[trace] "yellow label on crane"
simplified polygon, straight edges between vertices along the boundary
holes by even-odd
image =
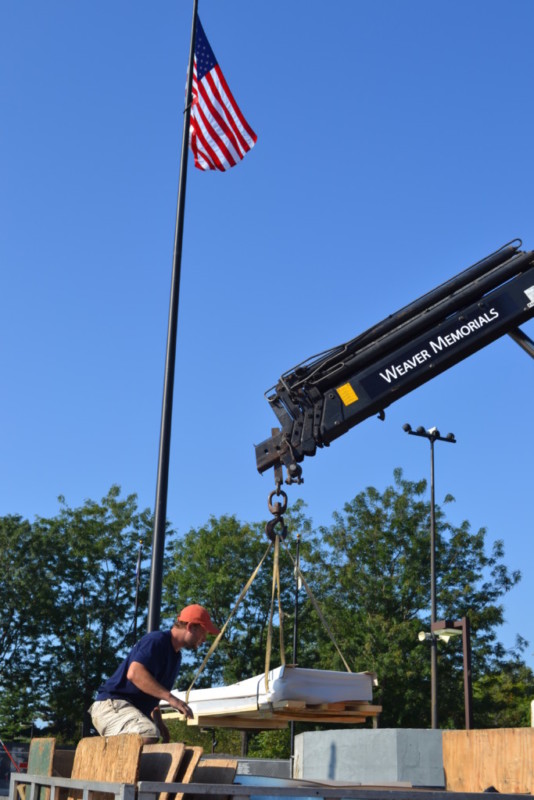
[[[345,406],[347,406],[357,401],[358,397],[350,383],[346,383],[336,389],[336,390],[342,401]]]

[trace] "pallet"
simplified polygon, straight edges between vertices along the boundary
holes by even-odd
[[[207,714],[196,714],[193,719],[187,719],[187,725],[210,727],[228,727],[244,729],[271,729],[284,728],[291,722],[311,722],[329,724],[364,723],[368,718],[377,716],[383,707],[366,702],[354,701],[314,704],[309,704],[304,701],[285,700],[266,704],[252,705],[233,711],[230,704],[227,709]],[[186,717],[174,710],[162,713],[165,718],[177,718],[185,722]]]

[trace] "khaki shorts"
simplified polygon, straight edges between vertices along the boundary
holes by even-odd
[[[101,736],[110,736],[129,733],[135,733],[145,737],[160,739],[160,731],[154,722],[133,705],[123,700],[109,699],[101,701],[96,701],[89,709],[94,727]]]

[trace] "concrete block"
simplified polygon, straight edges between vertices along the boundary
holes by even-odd
[[[373,729],[357,730],[344,729],[302,733],[295,737],[295,754],[294,777],[306,780],[335,780],[367,784],[378,784],[406,782],[413,786],[444,787],[444,778],[442,744],[442,732],[438,730],[416,729]]]

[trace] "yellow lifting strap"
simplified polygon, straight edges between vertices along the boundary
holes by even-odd
[[[275,535],[274,540],[270,542],[259,563],[245,585],[233,609],[216,638],[210,647],[201,665],[197,671],[186,693],[186,702],[188,702],[190,692],[222,638],[230,621],[236,612],[240,604],[246,595],[271,549],[274,542],[273,573],[271,600],[266,647],[265,666],[265,688],[267,693],[269,689],[268,683],[272,646],[272,638],[275,594],[277,595],[279,620],[280,648],[280,662],[282,666],[286,665],[283,626],[283,612],[281,604],[280,575],[280,535]],[[337,651],[347,671],[352,672],[338,645],[333,633],[324,616],[304,576],[292,555],[285,541],[286,550],[293,565],[296,577],[300,579],[313,606],[330,639]]]
[[[285,653],[283,629],[283,613],[281,604],[279,558],[280,546],[279,548],[280,537],[275,534],[275,545],[273,563],[273,573],[271,603],[269,617],[266,647],[265,666],[265,691],[269,691],[268,679],[272,646],[272,633],[274,609],[275,590],[276,591],[278,600],[279,622],[280,644],[280,661],[281,665],[285,665]]]
[[[262,558],[244,587],[233,609],[216,638],[213,642],[201,665],[197,671],[186,693],[186,702],[188,702],[190,692],[199,676],[203,671],[209,659],[217,647],[226,630],[228,625],[248,591],[259,571],[262,565],[271,549],[273,543],[270,542]]]
[[[286,550],[293,564],[297,578],[300,578],[309,598],[315,609],[319,618],[323,625],[328,635],[335,647],[348,673],[352,672],[338,645],[333,633],[324,616],[311,590],[294,558],[286,544]]]

